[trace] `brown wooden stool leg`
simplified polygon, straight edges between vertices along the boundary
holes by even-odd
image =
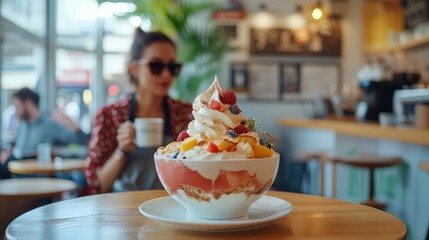
[[[325,176],[324,168],[325,166],[324,161],[325,160],[321,159],[319,161],[320,163],[320,167],[319,165],[320,171],[320,196],[324,196],[324,184],[325,180],[324,182]]]
[[[332,197],[335,198],[336,198],[336,163],[334,160],[332,163]]]
[[[369,180],[369,199],[361,204],[376,208],[381,210],[385,210],[386,206],[386,204],[381,203],[377,202],[374,198],[375,187],[374,172],[374,168],[369,168],[370,179]]]

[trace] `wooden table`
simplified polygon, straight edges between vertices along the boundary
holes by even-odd
[[[404,239],[407,232],[405,225],[397,218],[385,212],[365,206],[322,197],[284,192],[269,192],[269,195],[284,199],[292,203],[293,209],[291,213],[276,221],[255,229],[238,232],[218,233],[196,232],[178,229],[170,226],[149,220],[139,213],[138,207],[141,203],[150,199],[168,195],[165,191],[161,190],[104,194],[78,198],[48,205],[23,214],[12,222],[6,230],[6,239],[131,239],[273,239]]]
[[[56,173],[63,172],[68,172],[77,170],[78,171],[83,171],[85,168],[85,159],[63,159],[61,164],[50,163],[48,164],[42,164],[38,163],[36,159],[32,159],[28,160],[21,160],[13,161],[8,164],[8,168],[11,173],[20,174],[45,174],[52,175]]]
[[[35,197],[39,198],[44,197],[54,197],[60,195],[65,192],[75,190],[77,186],[73,181],[61,179],[39,178],[16,178],[14,179],[10,179],[0,180],[0,197]]]
[[[20,215],[38,206],[40,206],[39,199],[47,197],[59,197],[62,193],[75,190],[77,186],[74,182],[68,180],[44,178],[18,178],[16,179],[12,179],[0,180],[0,238],[1,238],[6,228],[11,221]]]

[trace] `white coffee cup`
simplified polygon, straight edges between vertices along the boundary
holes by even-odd
[[[136,118],[134,122],[135,131],[136,133],[135,138],[135,142],[136,146],[141,147],[158,147],[162,145],[163,136],[164,122],[163,118]]]
[[[51,163],[51,144],[49,143],[39,143],[37,147],[37,159],[38,163],[43,164],[47,164]]]

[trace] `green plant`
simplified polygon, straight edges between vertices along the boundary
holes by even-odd
[[[177,96],[180,100],[187,101],[192,101],[195,97],[203,84],[208,81],[212,81],[214,77],[220,69],[222,59],[226,52],[230,50],[227,41],[221,35],[213,24],[208,24],[207,19],[203,21],[201,16],[218,7],[215,3],[198,0],[130,0],[136,6],[135,10],[128,14],[134,16],[143,16],[151,21],[151,29],[163,32],[177,40],[178,61],[185,63],[181,73],[177,79],[175,85]]]

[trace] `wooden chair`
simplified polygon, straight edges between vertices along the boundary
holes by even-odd
[[[1,234],[4,234],[7,227],[16,217],[40,205],[40,200],[43,198],[49,198],[60,197],[63,193],[75,190],[77,186],[74,182],[68,180],[47,178],[18,178],[16,179],[12,179],[0,180],[0,228]]]
[[[387,157],[379,156],[363,155],[359,155],[354,157],[331,157],[331,161],[333,162],[333,196],[335,199],[336,193],[336,164],[340,163],[342,164],[369,169],[369,196],[368,200],[362,203],[362,204],[376,208],[382,210],[386,209],[386,204],[377,202],[374,197],[375,188],[374,173],[375,169],[380,168],[384,168],[394,166],[402,163],[403,159],[400,157]]]

